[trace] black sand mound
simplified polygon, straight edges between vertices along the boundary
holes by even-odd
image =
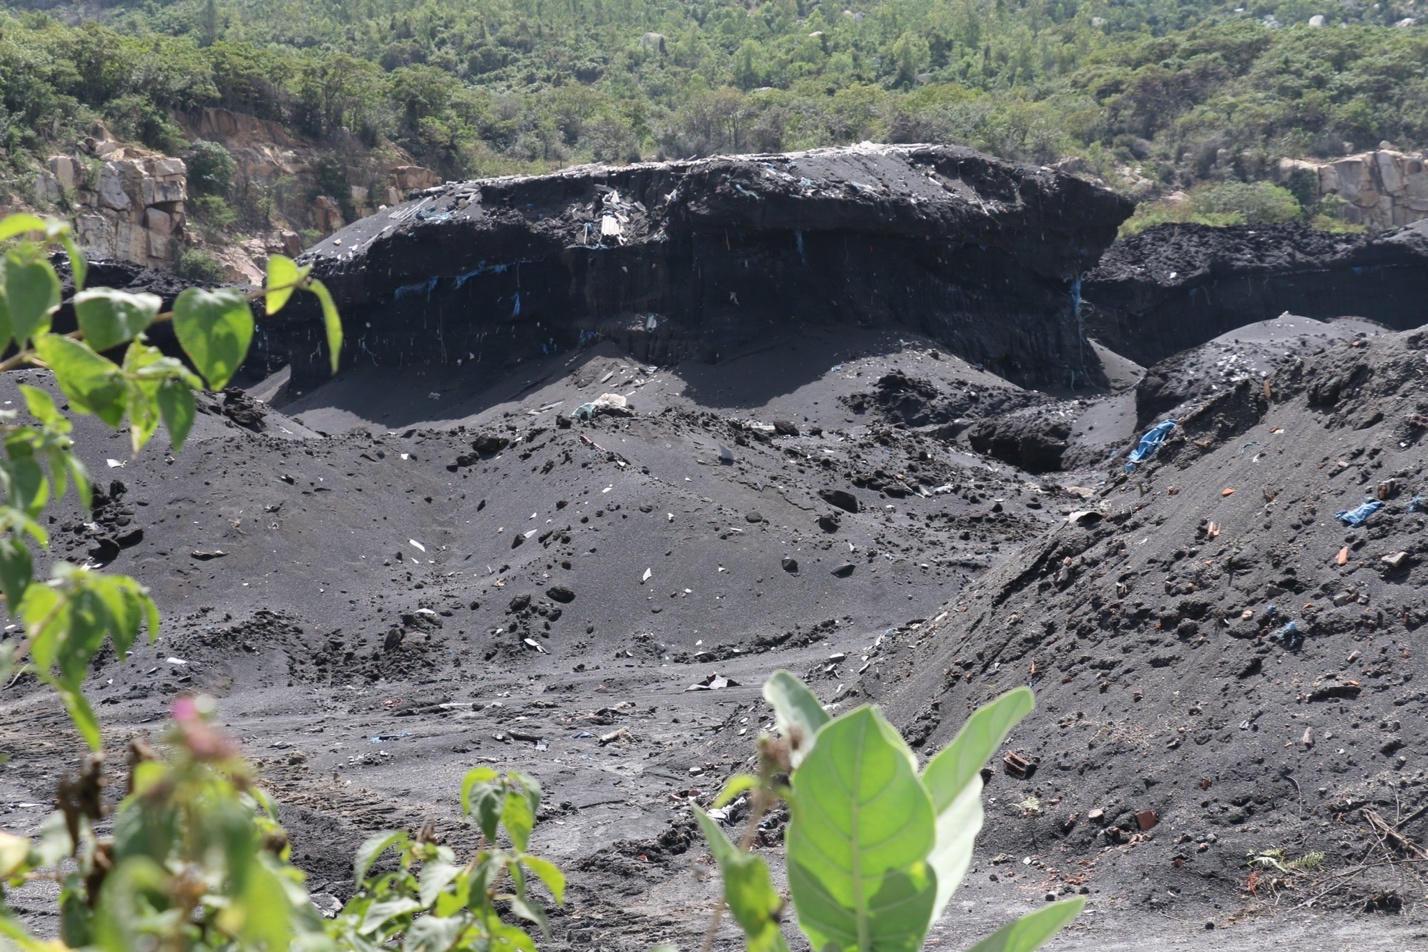
[[[166,611],[160,640],[126,662],[99,658],[90,687],[114,747],[161,724],[177,693],[208,691],[273,790],[315,891],[347,895],[352,851],[373,830],[432,821],[460,846],[455,784],[476,763],[529,770],[547,789],[537,848],[565,866],[572,886],[551,947],[640,949],[701,934],[716,888],[689,813],[744,764],[770,717],[758,689],[773,668],[792,668],[832,705],[879,700],[921,752],[946,742],[971,707],[1016,684],[1033,684],[1040,707],[992,764],[984,847],[934,941],[959,945],[1058,892],[1086,890],[1091,904],[1061,948],[1338,947],[1369,920],[1319,917],[1318,907],[1405,912],[1406,927],[1372,926],[1390,948],[1412,948],[1417,881],[1400,845],[1368,830],[1367,808],[1411,845],[1428,839],[1417,638],[1428,610],[1421,591],[1427,350],[1368,294],[1357,321],[1262,315],[1260,298],[1225,298],[1213,321],[1155,310],[1187,287],[1137,275],[1193,258],[1198,281],[1221,279],[1207,249],[1232,248],[1234,278],[1282,288],[1325,261],[1352,262],[1392,239],[1310,238],[1292,255],[1247,234],[1152,233],[1112,249],[1099,288],[1160,288],[1132,334],[1081,337],[1068,235],[1093,240],[1123,208],[1058,177],[948,150],[905,148],[740,158],[451,186],[318,248],[323,273],[342,284],[352,352],[337,379],[316,378],[305,318],[267,328],[250,389],[205,396],[191,443],[175,458],[158,438],[134,460],[126,436],[77,420],[78,443],[102,490],[90,512],[61,507],[50,526],[56,554],[138,576]],[[34,829],[80,744],[49,695],[23,679],[6,690],[0,805],[12,830]],[[1277,849],[1284,862],[1323,852],[1315,874],[1250,894],[1245,854]],[[1159,452],[1127,476],[1124,453],[1149,423],[1170,413],[1181,421]],[[816,314],[786,305],[811,287],[870,295]],[[608,209],[622,229],[588,245],[567,233]],[[48,382],[29,370],[0,377],[0,403],[19,404],[15,384]],[[467,275],[468,257],[495,248],[503,267]],[[1335,520],[1366,500],[1383,503],[1358,527]],[[737,308],[717,291],[731,275],[749,276]],[[42,916],[44,896],[21,891],[16,902]],[[417,275],[431,292],[396,294]],[[294,364],[260,379],[267,358]],[[777,819],[762,840],[776,858]]]
[[[971,707],[1018,683],[1034,686],[1039,707],[1006,750],[1036,765],[1028,777],[1001,763],[988,791],[1001,805],[987,848],[1035,854],[1063,878],[1086,874],[1133,881],[1137,870],[1154,871],[1133,898],[1163,906],[1222,900],[1245,882],[1245,854],[1272,848],[1325,853],[1327,864],[1348,867],[1362,861],[1368,844],[1365,808],[1401,821],[1401,833],[1420,840],[1425,769],[1416,759],[1426,742],[1420,635],[1428,607],[1417,578],[1424,552],[1424,381],[1428,376],[1422,332],[1335,341],[1261,380],[1244,380],[1188,413],[1165,446],[1131,475],[1117,472],[1078,515],[978,581],[915,634],[893,641],[858,689],[888,706],[913,742],[929,750],[948,739]],[[1348,525],[1335,513],[1358,510],[1367,499],[1372,512],[1361,525]],[[1371,877],[1346,892],[1362,900],[1383,884]],[[1153,827],[1136,821],[1142,811],[1153,811]]]

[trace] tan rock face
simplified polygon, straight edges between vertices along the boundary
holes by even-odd
[[[170,266],[176,258],[185,230],[186,166],[182,159],[138,153],[117,146],[100,126],[85,145],[103,164],[91,160],[89,169],[79,156],[59,155],[50,157],[36,180],[38,196],[54,205],[69,203],[78,242],[93,255],[160,267]]]
[[[1320,196],[1335,195],[1348,204],[1342,209],[1345,220],[1377,230],[1386,230],[1428,217],[1428,173],[1423,156],[1382,148],[1325,163],[1285,159],[1278,164],[1279,181],[1284,182],[1299,169],[1311,169],[1318,175],[1318,192]]]

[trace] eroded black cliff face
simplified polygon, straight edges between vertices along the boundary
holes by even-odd
[[[1350,315],[1367,317],[1399,330],[1419,327],[1425,320],[1423,303],[1428,293],[1428,220],[1378,236],[1330,234],[1303,225],[1212,227],[1197,225],[1161,225],[1114,245],[1084,282],[1086,333],[1145,367],[1241,326],[1288,313],[1322,319]]]
[[[905,327],[939,340],[951,351],[1019,382],[1065,385],[1101,376],[1078,324],[1079,276],[1095,263],[1132,206],[1104,189],[1048,170],[1024,168],[955,147],[869,146],[783,155],[746,156],[612,168],[584,167],[546,176],[505,178],[454,184],[356,223],[317,246],[305,257],[335,292],[348,332],[343,358],[346,364],[506,363],[573,349],[599,336],[615,338],[642,360],[717,359],[776,329],[809,324]],[[310,308],[264,324],[259,359],[292,363],[292,386],[300,392],[327,378],[319,326]]]

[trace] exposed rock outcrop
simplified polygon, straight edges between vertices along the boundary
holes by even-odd
[[[1345,220],[1377,230],[1387,230],[1428,217],[1428,174],[1423,155],[1382,148],[1326,162],[1282,158],[1277,169],[1280,182],[1289,183],[1295,175],[1306,173],[1312,176],[1319,197],[1334,195],[1343,201],[1342,213]]]
[[[404,201],[412,190],[428,189],[441,183],[442,177],[435,171],[411,164],[404,151],[390,148],[379,154],[349,136],[335,150],[348,158],[346,194],[315,194],[331,184],[319,181],[318,162],[335,151],[293,135],[282,124],[221,108],[206,108],[179,117],[187,135],[194,139],[221,143],[236,161],[235,188],[241,201],[267,208],[273,225],[297,231],[312,229],[325,236],[347,225],[347,210],[361,216]]]
[[[1079,278],[1110,242],[1132,204],[1111,192],[1049,169],[1025,168],[958,147],[865,146],[791,154],[740,156],[620,167],[586,166],[547,176],[502,178],[454,184],[359,222],[317,245],[307,257],[336,295],[349,330],[345,363],[496,363],[573,349],[600,336],[615,338],[643,360],[719,359],[776,328],[812,324],[900,326],[926,334],[957,354],[1017,381],[1065,384],[1099,378],[1099,368],[1078,327]],[[301,310],[266,327],[272,358],[291,361],[293,388],[303,390],[327,376],[315,313]]]
[[[185,231],[187,191],[186,168],[183,159],[122,148],[104,133],[86,142],[90,155],[54,155],[36,179],[38,197],[50,204],[68,204],[74,221],[76,237],[81,246],[96,256],[156,267],[169,267],[176,259]]]
[[[1083,284],[1086,334],[1145,367],[1246,324],[1274,318],[1285,312],[1321,319],[1350,315],[1366,316],[1398,330],[1414,328],[1423,322],[1422,302],[1428,294],[1428,222],[1420,222],[1381,236],[1325,233],[1302,225],[1213,227],[1189,224],[1155,226],[1112,246]]]

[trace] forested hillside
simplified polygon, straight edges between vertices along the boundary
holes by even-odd
[[[1405,149],[1428,144],[1428,40],[1407,3],[1204,0],[860,0],[849,2],[694,0],[197,0],[74,3],[30,0],[0,19],[0,138],[13,164],[77,133],[94,116],[160,150],[183,147],[170,113],[217,105],[279,121],[308,136],[332,138],[345,129],[368,146],[390,139],[448,177],[543,169],[575,161],[797,148],[863,140],[960,142],[1004,156],[1042,162],[1077,154],[1105,178],[1130,168],[1141,185],[1180,186],[1208,178],[1257,178],[1280,156],[1327,156],[1390,141]]]

